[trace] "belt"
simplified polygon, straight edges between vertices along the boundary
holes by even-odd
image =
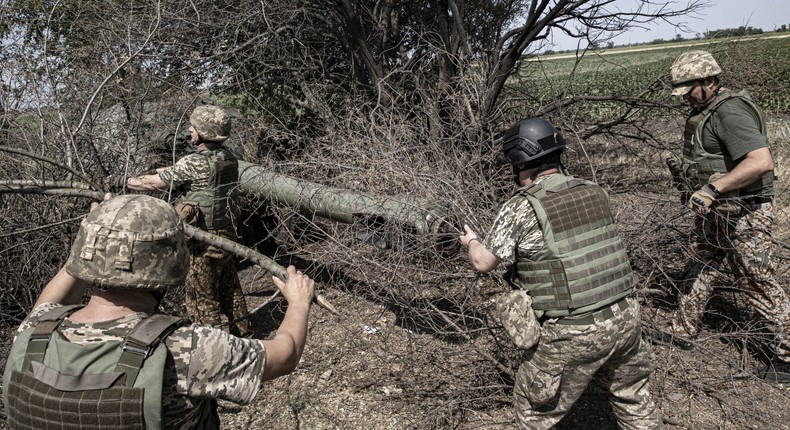
[[[624,311],[629,308],[629,303],[624,299],[623,299],[611,305],[589,313],[583,316],[570,316],[559,318],[556,322],[556,324],[569,325],[589,325],[595,323],[596,319],[601,320],[608,320],[615,316],[613,310],[616,305],[620,310]]]

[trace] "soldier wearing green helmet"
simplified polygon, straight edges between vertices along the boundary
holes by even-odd
[[[759,376],[777,382],[790,382],[790,299],[776,280],[771,259],[771,232],[773,220],[773,197],[774,163],[766,132],[766,122],[760,109],[745,91],[734,91],[722,86],[719,77],[723,71],[712,54],[706,51],[696,50],[680,54],[669,69],[674,96],[682,96],[691,108],[684,128],[682,156],[667,159],[675,182],[682,191],[682,200],[696,215],[690,246],[691,254],[685,269],[686,277],[693,280],[679,300],[679,307],[666,330],[670,335],[682,340],[682,344],[691,345],[698,333],[707,302],[712,293],[714,278],[720,274],[719,267],[726,260],[736,275],[737,285],[754,309],[767,321],[775,336],[770,348],[774,354],[774,361],[757,371]]]
[[[228,239],[237,240],[235,225],[237,214],[237,198],[234,191],[238,181],[238,160],[221,144],[230,137],[231,119],[225,109],[210,105],[202,105],[195,108],[190,116],[190,132],[192,143],[197,145],[197,152],[185,156],[172,166],[158,169],[158,174],[133,177],[124,183],[130,189],[144,191],[175,189],[187,189],[176,205],[176,209],[185,222]],[[190,243],[191,259],[189,274],[185,286],[185,305],[190,319],[206,324],[220,324],[222,315],[232,322],[229,329],[232,334],[245,337],[251,334],[248,322],[242,318],[248,314],[246,303],[238,277],[233,256],[226,251],[199,243]]]
[[[189,262],[182,221],[171,205],[159,199],[144,195],[122,195],[98,204],[81,224],[66,263],[41,292],[30,314],[20,325],[7,359],[3,380],[3,400],[10,429],[58,429],[108,428],[131,429],[219,428],[216,398],[242,404],[250,402],[259,390],[262,382],[293,372],[304,349],[309,311],[315,283],[291,266],[285,282],[273,276],[273,281],[289,303],[283,320],[272,340],[241,339],[218,329],[155,313],[158,304],[166,290],[183,284]],[[81,304],[90,286],[93,290],[86,305]]]
[[[496,306],[503,326],[517,347],[526,351],[526,358],[515,375],[514,398],[517,426],[522,429],[553,429],[594,379],[608,389],[615,416],[622,427],[632,429],[658,429],[662,424],[650,391],[649,377],[653,369],[650,345],[641,340],[639,303],[631,296],[634,280],[626,251],[616,231],[607,193],[594,183],[565,174],[560,160],[566,143],[559,129],[543,118],[528,118],[517,122],[504,133],[503,153],[512,166],[517,189],[511,198],[502,205],[487,236],[483,240],[468,225],[460,238],[475,270],[488,273],[504,262],[512,263],[510,280],[515,288],[498,299]]]

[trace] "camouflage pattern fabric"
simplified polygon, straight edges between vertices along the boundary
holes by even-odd
[[[164,183],[174,188],[185,186],[195,191],[205,189],[210,186],[211,167],[207,158],[197,153],[192,153],[182,158],[172,166],[160,172],[159,177]]]
[[[221,324],[220,314],[224,314],[230,320],[240,318],[248,313],[246,303],[232,256],[221,250],[214,247],[208,247],[190,241],[191,252],[189,273],[185,282],[185,304],[188,314],[193,321],[203,324]],[[199,154],[191,154],[179,160],[174,166],[159,173],[160,178],[167,184],[173,187],[187,186],[192,191],[198,191],[211,186],[210,182],[211,168],[207,157]],[[230,327],[230,332],[244,337],[250,333],[248,321],[244,320]],[[230,229],[212,232],[231,239],[236,240],[235,233]]]
[[[649,376],[653,369],[649,344],[641,342],[639,306],[635,299],[627,298],[628,308],[624,311],[617,305],[612,306],[613,317],[605,320],[599,311],[593,312],[595,323],[587,325],[573,325],[557,324],[558,318],[543,321],[538,344],[524,353],[529,358],[519,367],[514,388],[514,403],[519,429],[548,429],[558,423],[594,378],[605,388],[611,392],[613,409],[619,423],[625,429],[661,429],[661,423],[649,390]],[[528,258],[542,248],[545,243],[535,212],[524,195],[517,195],[503,204],[491,228],[483,241],[483,246],[505,262],[511,262],[517,258]],[[536,178],[535,183],[540,183],[552,175]]]
[[[712,294],[714,278],[719,274],[719,267],[726,260],[735,274],[736,285],[756,311],[768,322],[768,327],[776,337],[771,347],[781,361],[790,362],[790,299],[780,284],[776,281],[772,262],[770,233],[773,222],[773,204],[763,203],[755,206],[741,215],[724,217],[716,214],[696,218],[695,227],[692,233],[691,256],[686,266],[687,279],[694,279],[687,292],[681,296],[678,310],[672,322],[677,335],[696,335],[708,300]]]
[[[213,246],[208,246],[198,243],[190,243],[192,254],[190,258],[190,267],[185,284],[185,304],[189,318],[202,324],[215,325],[222,323],[221,315],[225,316],[229,321],[244,317],[248,313],[245,299],[240,283],[234,260],[232,255]],[[249,324],[245,318],[229,326],[230,334],[243,337],[250,335]],[[213,233],[228,237],[228,232],[211,231]]]
[[[514,389],[514,399],[518,428],[531,430],[550,429],[560,421],[593,380],[611,393],[610,402],[620,428],[628,430],[657,429],[662,428],[662,423],[650,393],[649,376],[653,369],[650,345],[641,340],[639,305],[634,298],[625,298],[629,306],[624,310],[612,305],[614,317],[607,319],[598,316],[600,312],[595,313],[595,322],[588,325],[567,325],[557,323],[557,318],[544,321],[540,341],[531,354],[530,358],[521,365],[517,373]]]
[[[540,336],[540,325],[536,318],[535,313],[532,307],[532,299],[526,291],[522,290],[516,290],[499,297],[496,303],[496,308],[499,314],[503,327],[518,348],[525,349],[529,349],[539,342]]]
[[[262,372],[265,361],[265,349],[260,341],[235,337],[218,329],[193,324],[178,329],[165,339],[165,344],[173,358],[172,362],[168,360],[165,368],[162,397],[164,428],[200,428],[200,419],[207,413],[206,408],[216,408],[215,398],[239,404],[246,404],[252,401],[260,389]],[[71,342],[82,344],[94,342],[121,341],[126,335],[147,314],[135,313],[109,322],[93,323],[78,323],[65,319],[58,331]],[[17,333],[27,329],[44,313],[61,305],[46,302],[35,308],[20,326]]]
[[[694,81],[702,80],[708,77],[717,76],[722,72],[722,70],[712,55],[706,51],[697,50],[684,53],[678,56],[670,68],[670,75],[673,88],[672,95],[681,96],[691,91]]]
[[[530,255],[541,249],[544,245],[544,239],[537,218],[531,205],[524,195],[519,194],[506,201],[500,209],[488,233],[482,243],[485,248],[501,259],[503,263],[512,263],[517,255]],[[536,178],[534,183],[539,184],[551,175]]]
[[[202,140],[210,142],[221,142],[225,140],[229,137],[231,128],[231,119],[227,112],[216,106],[205,105],[196,107],[190,115],[190,123],[198,133]]]
[[[71,250],[65,269],[72,276],[100,286],[121,288],[163,291],[171,287],[181,285],[184,281],[187,262],[187,253],[181,220],[169,204],[159,199],[150,196],[129,194],[115,197],[102,203],[83,220]]]

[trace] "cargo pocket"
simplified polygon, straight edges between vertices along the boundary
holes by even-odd
[[[552,365],[551,364],[538,366],[532,361],[527,361],[520,366],[516,379],[516,383],[520,386],[520,390],[531,406],[535,410],[553,410],[556,406],[559,399],[560,391],[560,385],[562,377],[563,365],[559,363]]]

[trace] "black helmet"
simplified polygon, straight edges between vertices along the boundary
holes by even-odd
[[[565,141],[559,130],[547,120],[540,118],[528,118],[519,121],[507,130],[503,138],[503,151],[505,156],[514,167],[520,164],[536,165],[535,161],[555,153],[558,158],[565,146]]]

